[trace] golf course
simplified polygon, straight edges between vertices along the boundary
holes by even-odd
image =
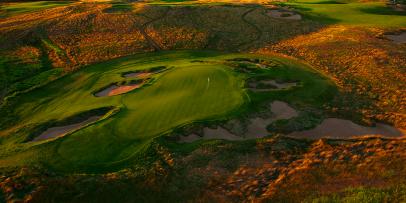
[[[286,0],[276,1],[260,0],[75,0],[69,1],[5,0],[0,3],[0,203],[31,202],[292,202],[308,203],[343,202],[406,202],[406,90],[406,0]]]
[[[203,51],[181,51],[156,54],[144,54],[126,57],[104,63],[96,64],[52,82],[27,94],[18,95],[7,100],[8,105],[16,107],[13,113],[17,119],[9,130],[4,131],[18,136],[2,135],[2,143],[8,148],[21,150],[17,151],[2,150],[2,166],[12,165],[33,164],[37,162],[48,162],[54,167],[64,170],[88,170],[92,171],[103,170],[125,164],[155,138],[167,134],[174,128],[198,122],[211,122],[227,120],[255,110],[252,106],[276,99],[317,106],[322,104],[332,97],[335,88],[331,81],[304,64],[284,58],[236,54],[226,54]],[[138,88],[122,94],[96,98],[95,93],[112,83],[118,83],[135,78],[122,77],[125,72],[148,70],[155,67],[165,67],[165,69],[149,75],[147,81]],[[274,79],[280,81],[299,81],[301,85],[292,88],[256,93],[245,88],[245,79],[257,77]],[[35,142],[35,137],[40,135],[46,129],[74,123],[95,115],[80,116],[84,113],[103,108],[107,109],[96,122],[62,133],[58,136]],[[273,67],[250,65],[250,71],[246,73],[228,64],[230,60],[244,57],[273,61]],[[25,130],[13,131],[17,127]],[[75,122],[75,116],[79,117]]]

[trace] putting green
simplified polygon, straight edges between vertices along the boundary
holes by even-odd
[[[0,165],[6,166],[23,165],[41,162],[59,169],[96,171],[105,168],[111,168],[114,164],[126,162],[151,142],[153,138],[164,134],[177,127],[198,121],[214,121],[224,119],[230,116],[238,116],[239,112],[253,108],[250,104],[266,99],[300,100],[319,105],[328,99],[333,86],[329,80],[299,63],[281,58],[239,54],[223,54],[215,52],[179,51],[130,56],[86,67],[76,73],[70,74],[45,86],[10,99],[8,107],[12,109],[17,120],[5,130],[0,130],[0,145],[5,148],[0,155]],[[277,61],[281,66],[267,70],[259,70],[258,74],[262,77],[266,74],[280,79],[291,80],[300,80],[303,87],[285,91],[275,91],[268,93],[248,93],[244,86],[245,80],[254,74],[239,72],[227,64],[226,60],[239,57],[258,57]],[[83,112],[109,106],[119,107],[120,111],[112,116],[60,138],[41,142],[24,142],[38,127],[52,120],[63,120]],[[94,93],[113,83],[134,80],[121,76],[127,72],[148,69],[165,65],[167,70],[152,75],[147,84],[140,88],[121,95],[106,97],[95,97]],[[12,129],[25,129],[15,131]],[[308,92],[305,88],[311,88]]]

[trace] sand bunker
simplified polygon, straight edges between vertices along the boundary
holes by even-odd
[[[296,110],[291,107],[286,103],[281,101],[274,101],[271,105],[271,110],[273,114],[272,117],[268,118],[261,118],[259,117],[250,119],[250,123],[247,127],[247,131],[248,132],[244,133],[244,137],[248,139],[253,138],[259,138],[264,137],[268,135],[267,126],[271,123],[278,120],[285,119],[289,119],[298,116],[298,114]]]
[[[382,124],[377,124],[376,127],[367,127],[356,124],[348,120],[339,119],[333,118],[328,118],[323,121],[320,125],[313,129],[299,132],[293,132],[287,136],[298,138],[318,139],[322,138],[341,139],[346,139],[359,137],[364,136],[375,136],[391,138],[398,138],[406,135],[406,130],[398,129],[388,125]]]
[[[391,40],[395,43],[400,44],[405,44],[406,42],[406,32],[403,32],[403,33],[395,35],[385,35],[385,37]]]
[[[141,87],[143,85],[141,84],[135,84],[123,85],[119,86],[114,84],[94,94],[96,97],[100,97],[113,96],[129,92],[133,90]]]
[[[264,91],[277,90],[288,89],[292,87],[297,86],[297,83],[295,82],[281,83],[279,83],[274,80],[262,80],[264,81],[260,81],[250,82],[248,83],[249,89],[255,92],[260,92]]]
[[[243,140],[243,138],[235,135],[231,133],[225,129],[221,127],[218,127],[214,129],[206,127],[203,130],[203,136],[199,136],[195,134],[193,134],[186,136],[181,136],[180,138],[180,142],[184,142],[188,143],[203,139],[205,140],[214,139],[233,140]]]
[[[157,66],[148,69],[132,71],[122,73],[122,77],[127,78],[131,78],[135,77],[140,78],[146,78],[154,74],[156,74],[164,71],[168,69],[167,68],[166,66]]]
[[[287,103],[280,101],[275,101],[270,104],[271,110],[273,114],[270,118],[262,118],[258,117],[250,119],[246,131],[242,135],[238,136],[230,132],[222,127],[218,127],[214,129],[205,127],[203,130],[203,136],[199,136],[195,134],[193,134],[186,136],[180,136],[180,142],[191,142],[202,139],[215,139],[234,140],[253,139],[260,138],[264,137],[268,135],[267,127],[271,122],[282,119],[289,119],[298,116],[296,110],[290,107]],[[242,126],[237,126],[235,127],[239,128]]]
[[[96,121],[102,117],[103,116],[92,116],[86,120],[79,123],[64,126],[56,127],[52,127],[43,132],[42,134],[32,140],[32,142],[39,141],[48,140],[46,139],[51,139],[64,136],[65,135],[68,133],[81,128],[87,125]]]
[[[289,119],[295,117],[299,116],[298,115],[297,111],[291,107],[285,102],[279,101],[274,101],[271,105],[271,110],[274,115],[273,118],[274,120]]]
[[[271,17],[279,19],[296,20],[300,20],[302,19],[301,15],[298,14],[291,11],[279,10],[270,10],[268,13]]]
[[[141,78],[146,78],[150,76],[151,74],[152,76],[152,73],[146,72],[132,72],[134,73],[129,73],[123,74],[123,77],[128,78],[136,78],[134,77]]]

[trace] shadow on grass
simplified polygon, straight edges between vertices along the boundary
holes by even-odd
[[[344,2],[341,2],[332,0],[330,1],[326,1],[310,2],[301,2],[301,4],[348,4]]]
[[[402,16],[406,16],[406,11],[396,11],[391,8],[387,7],[380,6],[376,6],[374,7],[364,8],[360,8],[359,10],[364,13],[370,14],[381,15],[387,15]]]
[[[105,9],[104,12],[109,13],[125,13],[133,11],[131,10],[133,9],[131,4],[123,2],[113,2],[111,3],[112,7]]]

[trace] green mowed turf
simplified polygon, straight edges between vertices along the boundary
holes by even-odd
[[[302,64],[282,58],[237,54],[223,54],[214,52],[180,51],[136,55],[86,67],[75,73],[68,75],[45,86],[10,99],[7,108],[12,109],[17,121],[0,132],[0,143],[3,149],[0,155],[0,165],[7,166],[34,164],[39,162],[61,170],[83,170],[92,172],[117,169],[117,164],[121,166],[134,158],[140,152],[156,137],[168,133],[174,128],[194,122],[216,121],[238,116],[241,112],[254,110],[261,101],[277,99],[293,102],[300,102],[318,106],[328,101],[335,89],[330,80]],[[287,91],[276,91],[268,93],[252,93],[244,89],[244,80],[254,75],[235,71],[232,67],[224,65],[225,60],[238,57],[251,57],[271,59],[283,65],[277,68],[259,71],[257,75],[268,75],[274,79],[301,80],[301,86]],[[120,108],[119,112],[106,119],[58,139],[42,142],[22,142],[37,126],[52,120],[61,120],[85,111],[107,106],[115,106]],[[107,97],[95,97],[94,93],[112,83],[127,80],[121,74],[130,71],[146,69],[157,66],[166,66],[168,70],[154,75],[151,83],[141,88],[122,95]],[[198,59],[210,62],[193,62]],[[16,132],[12,129],[23,129]]]
[[[286,5],[292,6],[301,11],[309,17],[315,20],[335,24],[344,24],[365,26],[388,27],[402,27],[406,26],[406,12],[396,11],[386,6],[385,2],[345,2],[325,0],[299,0],[297,1],[289,1]]]
[[[33,12],[56,7],[61,6],[67,5],[71,3],[73,3],[69,1],[36,1],[32,2],[28,2],[10,3],[6,3],[2,5],[0,5],[0,16],[10,16],[25,13]]]

